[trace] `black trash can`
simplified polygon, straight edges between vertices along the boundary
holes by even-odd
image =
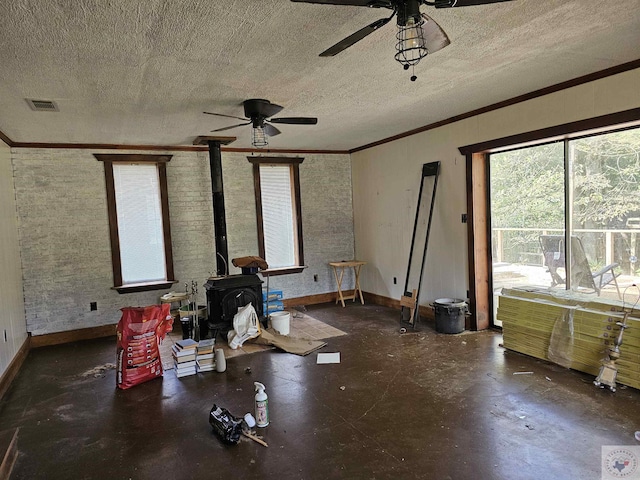
[[[442,298],[434,301],[433,306],[435,313],[436,327],[436,331],[440,333],[451,334],[455,334],[463,332],[465,328],[465,317],[468,312],[468,308],[466,302],[460,299],[446,298]]]

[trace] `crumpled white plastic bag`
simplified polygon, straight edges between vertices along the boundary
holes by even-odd
[[[242,307],[238,307],[238,313],[234,316],[233,323],[233,330],[230,330],[227,335],[229,347],[234,350],[243,345],[247,340],[258,337],[260,335],[261,331],[259,320],[253,305],[250,303]]]

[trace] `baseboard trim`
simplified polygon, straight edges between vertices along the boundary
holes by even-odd
[[[6,392],[19,371],[30,350],[30,337],[27,336],[22,345],[5,371],[0,378],[0,400]]]
[[[95,327],[86,328],[33,336],[31,338],[31,348],[36,348],[74,342],[76,341],[115,336],[116,332],[116,324],[111,324]],[[302,305],[308,305],[324,303],[335,301],[338,292],[327,293],[307,296],[289,299],[284,299],[283,303],[286,308]],[[353,295],[353,290],[348,290],[343,292],[343,296],[348,296]]]
[[[287,308],[304,305],[310,305],[335,302],[337,297],[337,292],[325,293],[283,300],[283,305]],[[382,306],[393,308],[400,310],[400,301],[392,298],[371,293],[364,291],[363,295],[366,303],[371,303]],[[435,315],[432,308],[420,304],[419,311],[421,317],[428,320],[435,321]],[[352,303],[351,299],[347,300],[346,297],[352,297],[355,290],[347,290],[342,292],[345,299],[345,304]]]
[[[107,325],[34,336],[30,339],[30,348],[36,348],[73,342],[83,340],[113,336],[115,336],[116,330],[116,324]],[[303,305],[311,305],[335,302],[338,294],[335,292],[331,292],[287,299],[283,299],[284,308],[290,308]],[[392,308],[400,309],[400,301],[395,299],[367,292],[362,292],[366,302],[371,303]],[[435,320],[434,314],[432,309],[426,306],[421,305],[419,309],[421,317],[430,320]],[[343,291],[343,297],[352,297],[354,293],[354,289]],[[344,301],[351,303],[351,299]]]
[[[400,300],[387,297],[367,292],[363,292],[365,297],[369,302],[374,303],[378,305],[392,308],[401,309]],[[422,318],[432,321],[435,321],[435,315],[432,308],[427,306],[421,305],[419,307],[419,313]]]
[[[398,300],[368,292],[364,292],[366,300],[377,305],[400,309],[400,301]]]
[[[17,440],[19,429],[17,427],[14,431],[10,441],[7,446],[0,467],[0,480],[9,480],[11,475],[12,470],[18,455]]]
[[[41,335],[31,337],[31,348],[36,348],[73,342],[83,340],[114,336],[116,335],[116,324],[110,324],[96,327],[92,327],[67,331]]]
[[[283,303],[286,309],[287,308],[304,305],[309,305],[320,304],[324,303],[335,302],[338,295],[337,292],[327,292],[329,293],[318,294],[294,298],[288,299],[283,299]],[[346,297],[353,296],[354,290],[347,290],[343,292],[343,296]]]

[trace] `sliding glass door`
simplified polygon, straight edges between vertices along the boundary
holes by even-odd
[[[489,158],[489,195],[491,224],[492,286],[494,294],[494,321],[500,294],[503,288],[530,288],[555,289],[619,300],[624,287],[640,280],[637,272],[638,234],[640,230],[640,128],[551,143],[491,154]]]
[[[610,298],[620,298],[622,289],[639,280],[637,273],[637,237],[640,230],[640,128],[588,137],[568,142],[570,163],[572,167],[572,200],[571,222],[573,235],[578,239],[571,253],[573,266],[572,277],[574,289],[593,289],[597,294]]]

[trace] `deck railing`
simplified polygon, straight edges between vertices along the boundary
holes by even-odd
[[[597,266],[602,266],[617,262],[625,274],[636,274],[637,257],[640,229],[574,229],[573,234],[581,238],[590,262]],[[542,235],[560,235],[564,234],[564,229],[540,228],[492,228],[493,263],[498,263],[502,262],[517,263],[543,266],[543,257],[538,238]]]

